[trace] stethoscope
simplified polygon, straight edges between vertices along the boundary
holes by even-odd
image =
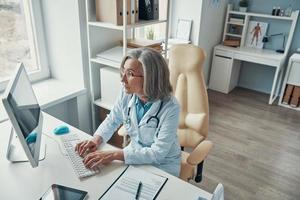
[[[160,118],[159,120],[158,115],[159,114],[161,110],[163,105],[163,101],[161,101],[160,104],[159,108],[155,115],[154,116],[150,116],[146,122],[147,124],[151,121],[150,120],[156,121],[156,127],[157,129],[160,122]],[[129,107],[128,110],[127,115],[127,119],[125,120],[125,124],[130,124],[131,122],[129,115],[130,116],[131,107]]]

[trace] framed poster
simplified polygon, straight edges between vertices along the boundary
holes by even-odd
[[[186,41],[190,40],[190,36],[192,24],[192,20],[180,19],[179,18],[177,26],[176,39],[177,39],[188,40]]]
[[[255,48],[262,49],[264,45],[263,41],[262,43],[263,38],[266,34],[268,26],[268,23],[256,21],[250,21],[248,27],[248,31],[246,35],[246,39],[245,44],[246,47],[250,47]]]

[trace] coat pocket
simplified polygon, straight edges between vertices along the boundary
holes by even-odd
[[[150,147],[154,142],[155,137],[157,128],[153,126],[146,125],[142,125],[144,126],[139,127],[139,143],[144,146]]]

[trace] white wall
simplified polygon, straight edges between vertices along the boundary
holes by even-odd
[[[89,92],[88,75],[88,71],[86,34],[85,11],[85,1],[81,0],[66,0],[62,1],[56,0],[42,0],[42,12],[45,30],[49,64],[51,71],[51,77],[63,81],[66,85],[69,84],[76,85],[79,87],[85,87]],[[73,99],[54,106],[47,109],[46,111],[58,118],[67,122],[90,133],[91,127],[91,108],[88,94],[80,98],[80,100]]]
[[[227,8],[228,0],[220,0],[218,4],[213,4],[211,0],[203,0],[201,13],[201,17],[200,21],[201,21],[199,28],[199,34],[198,45],[206,51],[207,57],[204,64],[203,70],[206,83],[207,85],[209,80],[213,51],[213,47],[221,43],[224,26],[226,12]]]
[[[46,38],[48,49],[49,60],[49,64],[51,68],[51,76],[57,79],[69,81],[75,84],[83,84],[82,67],[81,41],[80,32],[79,19],[78,6],[78,2],[73,0],[66,0],[62,1],[58,0],[42,0],[42,5],[44,22]]]
[[[211,0],[184,0],[186,1],[178,0],[172,0],[171,3],[171,36],[175,36],[176,30],[177,22],[180,18],[193,20],[192,28],[191,37],[192,44],[196,45],[202,48],[206,51],[207,57],[203,67],[205,80],[207,84],[208,82],[210,73],[211,63],[213,51],[213,47],[221,42],[222,38],[224,23],[228,0],[220,0],[219,4],[213,4]]]
[[[199,34],[200,20],[202,0],[170,0],[171,4],[170,11],[171,16],[170,17],[170,23],[171,27],[170,32],[171,37],[174,37],[176,33],[176,30],[178,19],[189,19],[193,21],[192,24],[191,38],[192,44],[193,44],[197,45],[198,43]]]

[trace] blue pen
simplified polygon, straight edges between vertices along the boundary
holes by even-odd
[[[138,200],[140,193],[142,185],[142,182],[140,181],[136,192],[135,199],[136,200]]]

